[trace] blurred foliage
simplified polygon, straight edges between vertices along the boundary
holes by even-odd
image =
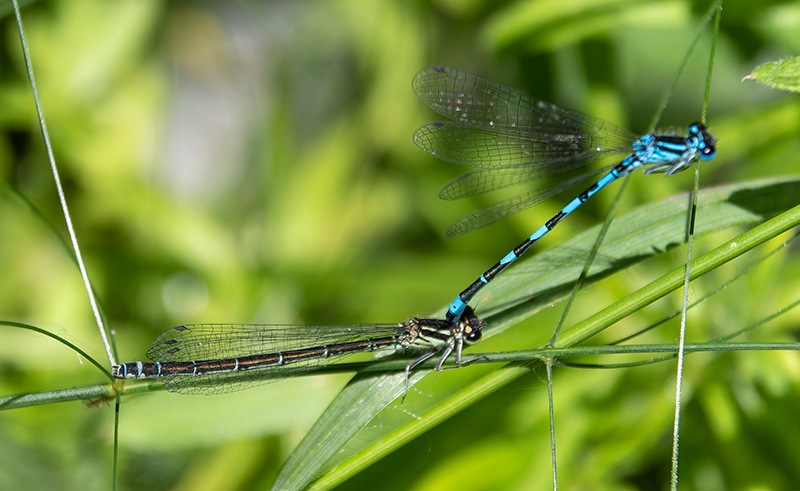
[[[409,85],[416,70],[438,63],[462,67],[640,132],[646,130],[708,9],[708,2],[608,0],[560,1],[462,1],[184,2],[73,0],[66,2],[29,2],[22,12],[48,126],[89,272],[105,310],[121,360],[140,359],[158,332],[188,322],[339,323],[394,321],[441,312],[453,295],[560,207],[557,201],[455,240],[442,237],[448,224],[489,201],[438,202],[437,190],[461,169],[424,156],[410,141],[415,128],[435,118],[414,96]],[[125,399],[120,409],[120,489],[268,489],[285,459],[348,377],[327,376],[294,380],[219,398],[156,394]],[[0,52],[0,176],[54,225],[46,227],[11,193],[2,194],[0,318],[32,323],[58,333],[102,360],[103,350],[76,267],[51,232],[66,236],[21,56],[17,29],[7,0],[1,3],[3,48]],[[799,481],[797,421],[800,369],[796,353],[744,352],[689,357],[681,449],[681,480],[688,489],[786,488]],[[674,363],[619,370],[558,370],[555,385],[559,480],[564,489],[655,489],[668,487]],[[702,186],[796,173],[800,151],[800,100],[741,80],[756,64],[800,52],[800,6],[795,2],[726,2],[709,101],[709,125],[719,141],[719,158],[702,168]],[[534,373],[449,420],[353,478],[345,489],[532,489],[551,486],[547,401],[543,373]],[[108,489],[112,480],[113,410],[70,403],[17,410],[0,414],[0,489]],[[800,289],[797,250],[790,246],[690,315],[690,340],[700,341],[735,331],[795,300]],[[5,329],[0,334],[0,395],[100,383],[104,377],[61,345],[31,333]],[[580,293],[570,317],[583,318],[683,263],[681,247]],[[690,60],[658,126],[679,128],[700,117],[711,34],[707,31]],[[551,309],[489,341],[486,351],[540,345],[548,339],[561,310]],[[691,188],[690,172],[671,178],[635,175],[621,205],[629,209]],[[541,247],[549,248],[604,218],[614,193],[608,192],[565,222]],[[611,341],[665,316],[681,301],[677,294],[598,337],[598,343]],[[798,317],[794,312],[750,334],[747,340],[796,341]],[[694,284],[691,294],[701,296],[744,266],[735,262]],[[736,235],[733,230],[701,239],[699,254]],[[646,338],[669,343],[678,335],[673,321]],[[470,369],[428,377],[472,376]],[[397,418],[414,418],[397,402]]]

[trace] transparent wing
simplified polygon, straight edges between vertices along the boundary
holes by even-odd
[[[503,201],[463,218],[447,230],[447,236],[459,235],[479,228],[529,208],[600,172],[587,170],[587,165],[615,154],[631,153],[635,135],[608,122],[538,100],[512,88],[461,70],[444,67],[434,67],[419,71],[413,81],[413,89],[423,102],[450,121],[430,123],[420,128],[414,135],[415,144],[427,153],[440,159],[483,170],[463,175],[446,185],[439,194],[442,199],[455,199],[479,194],[523,183],[533,183],[541,189]],[[560,177],[563,181],[547,188],[539,181],[549,177]]]
[[[436,122],[420,127],[414,135],[414,142],[421,150],[439,159],[473,168],[494,168],[526,164],[544,175],[552,175],[561,172],[560,167],[574,168],[582,167],[608,154],[630,151],[630,145],[597,147],[592,145],[592,139],[585,135],[578,134],[569,136],[560,135],[532,134],[526,135],[515,133],[491,132],[463,126],[453,122]]]
[[[564,187],[558,187],[541,190],[538,190],[516,196],[506,199],[488,207],[477,211],[462,218],[450,226],[445,232],[446,236],[451,237],[458,236],[483,227],[525,210],[552,197],[562,191]],[[581,182],[591,176],[581,176],[574,182]]]
[[[366,324],[323,326],[307,326],[276,324],[187,324],[170,329],[161,334],[154,342],[152,348],[146,353],[149,359],[162,362],[224,359],[300,349],[312,346],[321,346],[395,335],[402,327],[398,324]]]
[[[320,367],[334,363],[354,352],[335,353],[301,359],[291,362],[277,362],[279,354],[297,350],[392,337],[403,331],[403,324],[367,324],[331,326],[201,324],[190,324],[170,329],[157,338],[147,356],[152,360],[164,363],[175,362],[195,362],[202,373],[198,375],[179,374],[167,376],[162,379],[168,391],[189,394],[215,394],[232,392],[306,373]],[[220,360],[237,358],[262,355],[275,362],[245,370],[205,371],[203,366],[216,364]],[[376,346],[373,350],[394,349],[397,344],[388,343]]]
[[[412,85],[415,92],[424,103],[440,114],[450,119],[453,123],[434,123],[421,127],[415,136],[415,141],[425,152],[443,159],[474,167],[499,165],[495,161],[508,162],[503,165],[526,162],[560,162],[573,159],[584,160],[597,153],[628,152],[636,136],[605,121],[535,99],[517,90],[494,81],[461,70],[444,67],[434,67],[420,71],[414,78]]]
[[[473,196],[540,179],[546,176],[531,171],[525,166],[488,170],[476,171],[461,175],[443,187],[439,194],[440,199],[453,200]],[[590,178],[606,170],[604,167],[590,172],[575,176],[561,182],[556,186],[540,190],[536,194],[545,197],[533,204],[540,202],[549,197]]]

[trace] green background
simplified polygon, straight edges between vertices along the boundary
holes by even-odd
[[[421,68],[439,63],[464,68],[639,132],[646,131],[708,10],[706,2],[565,1],[464,1],[182,2],[73,0],[29,3],[22,12],[49,129],[89,273],[109,319],[121,361],[141,359],[155,336],[171,326],[193,322],[329,324],[401,321],[415,315],[435,315],[461,289],[560,207],[560,199],[463,237],[447,240],[442,233],[452,221],[493,201],[484,197],[456,202],[439,201],[438,188],[463,170],[424,155],[410,141],[415,128],[437,118],[411,92],[411,78]],[[120,409],[119,484],[121,489],[268,489],[288,455],[348,379],[348,375],[327,375],[287,381],[225,396],[139,395],[123,398]],[[680,478],[686,489],[789,488],[800,479],[797,417],[800,365],[794,352],[740,352],[693,355],[687,359]],[[560,485],[564,489],[666,489],[669,479],[675,364],[666,363],[616,370],[557,370],[554,384]],[[537,370],[390,454],[343,485],[343,489],[544,489],[552,486],[545,373]],[[758,64],[800,52],[800,7],[795,2],[726,2],[709,99],[709,124],[719,142],[719,158],[702,166],[702,187],[798,173],[800,116],[798,98],[740,80]],[[0,487],[5,489],[108,489],[113,478],[113,405],[93,409],[72,401],[0,413]],[[35,324],[69,340],[102,361],[105,356],[76,267],[48,230],[9,193],[0,195],[0,318]],[[3,1],[0,64],[0,172],[5,183],[28,198],[62,236],[65,231],[36,118],[9,1]],[[797,250],[789,247],[689,315],[689,339],[698,342],[736,331],[794,301],[800,291]],[[0,395],[103,383],[103,376],[62,345],[33,333],[4,327],[0,334]],[[682,264],[686,249],[677,248],[582,291],[570,315],[578,321]],[[657,126],[681,128],[700,117],[712,32],[707,28]],[[546,343],[561,312],[557,306],[493,338],[474,351],[531,348]],[[634,175],[622,200],[620,213],[692,188],[692,172],[672,177]],[[426,399],[450,378],[472,379],[490,365],[433,375],[355,439],[415,417],[414,399]],[[548,248],[603,220],[615,193],[608,190],[565,222],[536,249]],[[609,343],[661,318],[681,303],[678,293],[605,331],[594,344]],[[791,313],[750,333],[750,340],[797,341],[798,313]],[[745,266],[735,261],[694,285],[690,296],[701,297]],[[735,236],[742,228],[705,236],[697,243],[698,255]],[[674,320],[642,341],[673,342],[679,334]]]

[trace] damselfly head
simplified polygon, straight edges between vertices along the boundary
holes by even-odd
[[[459,321],[459,330],[462,334],[465,341],[470,344],[478,342],[482,337],[482,331],[484,326],[483,321],[478,318],[471,307],[467,306],[462,316]]]
[[[687,135],[687,141],[692,140],[695,144],[700,159],[706,161],[712,160],[716,155],[716,139],[708,131],[705,125],[699,122],[696,122],[689,126],[689,135]]]

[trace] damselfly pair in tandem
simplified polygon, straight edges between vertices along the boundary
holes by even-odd
[[[414,141],[424,151],[441,159],[480,169],[463,175],[447,185],[439,195],[446,199],[456,199],[550,177],[562,177],[562,184],[508,199],[461,219],[448,230],[448,235],[457,235],[482,227],[534,205],[605,170],[585,171],[590,164],[613,154],[629,153],[606,173],[461,292],[448,307],[444,319],[413,319],[396,325],[370,324],[343,326],[235,325],[184,325],[163,333],[148,352],[151,362],[130,362],[112,367],[115,378],[162,378],[168,390],[192,393],[230,392],[260,382],[306,373],[353,353],[392,349],[418,349],[425,344],[425,352],[406,366],[406,373],[441,351],[437,371],[453,353],[457,366],[475,360],[462,358],[463,345],[479,341],[484,325],[468,305],[475,295],[567,216],[607,185],[643,166],[646,173],[662,173],[669,176],[689,168],[697,159],[712,160],[716,153],[716,141],[701,122],[690,124],[685,135],[649,134],[638,137],[607,122],[535,99],[507,86],[458,69],[435,67],[420,71],[413,79],[413,90],[423,102],[450,121],[430,123],[415,132]]]

